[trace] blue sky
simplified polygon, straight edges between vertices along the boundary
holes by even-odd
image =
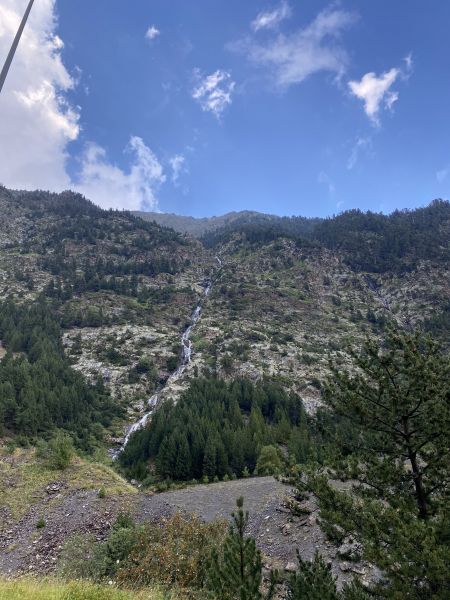
[[[448,198],[450,185],[450,40],[448,36],[450,4],[445,0],[424,4],[423,0],[395,0],[323,2],[316,0],[287,1],[231,0],[82,0],[70,1],[38,0],[5,96],[11,130],[0,130],[0,146],[10,147],[20,125],[37,114],[43,129],[28,139],[21,129],[21,147],[31,148],[0,167],[0,181],[13,187],[76,188],[103,206],[158,209],[167,212],[204,216],[245,209],[288,215],[324,216],[356,207],[385,212],[424,205],[436,197]],[[0,15],[22,11],[25,0],[0,0]],[[32,35],[50,45],[38,64],[32,49]],[[8,32],[0,28],[0,51],[7,48]],[[48,81],[45,93],[40,82]]]

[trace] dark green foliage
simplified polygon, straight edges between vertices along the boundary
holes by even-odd
[[[278,384],[268,381],[254,385],[244,379],[229,383],[216,379],[200,379],[194,381],[175,406],[165,402],[155,413],[148,428],[137,432],[130,440],[125,450],[120,456],[120,463],[130,477],[143,478],[146,472],[144,466],[149,460],[154,462],[159,476],[163,478],[188,481],[192,479],[231,477],[233,473],[240,477],[247,473],[253,473],[262,447],[292,441],[293,452],[297,453],[301,449],[296,439],[300,434],[302,443],[301,450],[305,456],[311,454],[311,441],[308,437],[306,416],[300,400],[296,395],[288,395]],[[277,459],[276,469],[282,463]]]
[[[68,435],[61,431],[58,431],[46,445],[45,454],[45,458],[49,466],[54,469],[63,470],[69,466],[74,453],[72,438]]]
[[[450,360],[431,339],[422,337],[420,333],[404,334],[390,330],[387,335],[385,348],[380,350],[376,342],[368,341],[362,353],[353,350],[351,355],[359,373],[348,372],[339,367],[332,367],[333,378],[327,386],[325,399],[336,413],[354,422],[364,435],[360,437],[360,455],[364,460],[364,478],[372,483],[371,497],[386,499],[395,507],[416,511],[421,518],[427,518],[433,515],[438,509],[447,488],[446,474],[450,475],[448,437],[450,430],[450,415],[448,401],[450,390]]]
[[[336,585],[336,581],[331,572],[331,568],[326,564],[320,555],[317,552],[311,562],[305,561],[298,555],[299,570],[291,575],[287,582],[287,595],[286,600],[370,600],[370,597],[357,581],[345,585],[342,591],[338,592]]]
[[[332,575],[330,569],[325,563],[317,552],[311,563],[302,560],[298,554],[299,571],[291,575],[288,582],[288,593],[287,598],[290,600],[302,600],[307,598],[309,600],[337,600],[337,594],[335,580]]]
[[[248,521],[248,512],[244,513],[243,506],[243,497],[237,499],[237,512],[232,514],[233,520],[220,552],[213,550],[206,581],[206,586],[212,597],[218,600],[260,600],[264,597],[261,592],[262,574],[262,564],[261,553],[257,550],[254,538],[245,537],[245,531]],[[276,582],[276,575],[273,573],[270,588],[265,598],[273,598]]]
[[[351,420],[358,431],[358,444],[353,455],[349,454],[345,464],[338,464],[338,475],[358,481],[351,494],[337,490],[328,484],[329,474],[310,474],[309,485],[319,499],[322,521],[327,531],[336,530],[361,542],[365,558],[377,565],[388,576],[389,586],[377,591],[386,598],[420,600],[425,599],[442,600],[447,597],[450,584],[448,565],[450,561],[449,530],[450,525],[448,516],[450,469],[448,440],[450,429],[450,360],[432,340],[417,333],[403,333],[390,330],[382,349],[369,340],[362,352],[352,352],[354,367],[350,372],[336,366],[324,397],[330,407],[344,418]]]
[[[348,265],[356,271],[379,272],[413,270],[422,259],[442,263],[448,262],[450,255],[448,236],[448,224],[450,220],[450,202],[436,199],[427,207],[414,210],[396,211],[389,215],[362,211],[355,209],[327,219],[305,219],[301,217],[290,217],[276,218],[265,216],[263,218],[238,220],[227,226],[205,235],[202,239],[207,246],[219,246],[233,238],[239,238],[239,242],[255,246],[266,245],[282,238],[289,238],[294,240],[298,246],[324,246],[343,255]]]
[[[314,231],[313,238],[333,250],[338,250],[344,254],[349,265],[356,270],[375,272],[406,270],[413,269],[421,259],[444,262],[450,259],[447,229],[444,224],[450,220],[450,205],[449,201],[435,200],[428,207],[414,210],[395,211],[390,215],[369,212],[365,213],[357,209],[346,212],[338,216],[322,221]]]
[[[70,432],[78,446],[88,450],[102,433],[102,426],[108,425],[118,410],[112,403],[101,384],[95,387],[88,385],[80,374],[71,368],[62,348],[60,326],[54,310],[45,302],[37,302],[28,306],[19,306],[9,300],[0,305],[0,338],[9,352],[0,364],[0,424],[9,431],[30,437],[49,436],[57,428]]]

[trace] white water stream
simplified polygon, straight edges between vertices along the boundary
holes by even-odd
[[[190,336],[193,329],[199,320],[201,315],[204,300],[210,293],[212,286],[212,279],[207,279],[204,283],[204,294],[202,298],[192,314],[189,326],[184,331],[181,338],[181,361],[178,367],[169,377],[164,385],[155,394],[151,396],[147,402],[147,410],[141,418],[127,428],[125,437],[123,442],[119,449],[111,450],[111,455],[114,461],[124,449],[133,434],[146,426],[153,412],[159,403],[161,392],[171,384],[177,381],[184,372],[191,360],[193,349],[193,345]],[[222,265],[222,261],[217,255],[216,258],[220,268]]]

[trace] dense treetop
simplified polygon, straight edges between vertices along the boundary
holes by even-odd
[[[0,304],[0,337],[8,352],[0,363],[0,428],[32,439],[42,436],[49,436],[57,428],[70,432],[79,446],[89,450],[97,439],[101,438],[103,429],[118,412],[100,382],[97,386],[88,385],[81,374],[72,369],[63,351],[59,321],[51,307],[42,300],[29,306],[19,306],[10,301]]]

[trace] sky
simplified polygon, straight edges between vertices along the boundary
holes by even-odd
[[[0,96],[0,182],[8,187],[20,189],[77,190],[102,207],[151,210],[203,217],[241,210],[254,210],[281,215],[327,216],[354,208],[383,212],[425,205],[435,198],[450,197],[450,2],[446,0],[379,0],[375,1],[266,0],[36,0],[3,92]],[[5,58],[29,0],[0,0],[0,63]]]

